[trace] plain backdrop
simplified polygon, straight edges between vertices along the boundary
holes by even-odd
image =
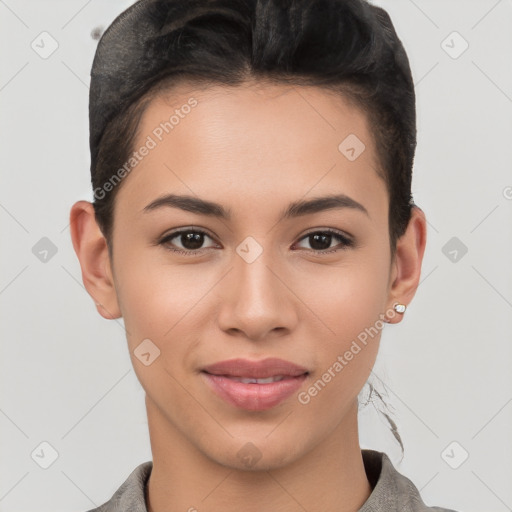
[[[418,141],[413,180],[413,199],[428,215],[428,240],[420,287],[401,324],[385,327],[373,380],[388,402],[406,449],[404,459],[383,418],[370,404],[360,412],[361,446],[387,452],[397,468],[417,485],[426,503],[468,512],[504,512],[512,509],[512,335],[512,22],[511,0],[390,0],[379,2],[389,12],[410,59],[417,95]],[[89,181],[88,114],[89,75],[97,41],[91,34],[107,27],[131,0],[0,0],[0,131],[1,150],[0,225],[0,318],[1,340],[0,377],[0,512],[88,510],[105,502],[138,464],[151,459],[143,392],[131,366],[122,323],[101,318],[82,284],[79,264],[72,247],[68,222],[70,206],[78,199],[92,200]]]

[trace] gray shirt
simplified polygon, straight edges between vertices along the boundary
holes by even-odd
[[[397,471],[392,464],[388,456],[383,452],[366,449],[362,449],[362,453],[365,470],[372,490],[371,494],[358,512],[457,512],[451,509],[436,507],[428,507],[422,500],[418,490],[412,481]],[[147,512],[145,500],[145,487],[152,469],[152,461],[147,461],[136,467],[115,493],[110,500],[99,507],[86,512]]]

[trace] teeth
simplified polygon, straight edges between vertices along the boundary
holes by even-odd
[[[252,383],[259,384],[265,384],[274,382],[279,381],[284,379],[284,376],[276,376],[262,379],[250,378],[245,378],[230,376],[231,379],[234,380],[244,383],[248,384]]]

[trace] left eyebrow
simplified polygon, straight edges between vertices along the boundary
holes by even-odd
[[[308,200],[302,200],[291,203],[282,215],[280,220],[316,213],[321,211],[339,208],[349,208],[361,211],[367,216],[369,217],[367,209],[361,204],[345,194],[338,194],[319,197]]]
[[[301,200],[290,203],[290,204],[281,215],[280,220],[288,219],[338,208],[349,208],[361,211],[369,217],[368,211],[363,205],[348,196],[344,194],[338,194],[319,197],[307,200]],[[194,213],[216,217],[228,220],[231,218],[231,212],[219,204],[192,196],[171,194],[167,194],[156,199],[143,208],[142,212],[146,213],[162,207],[170,207],[177,208]]]

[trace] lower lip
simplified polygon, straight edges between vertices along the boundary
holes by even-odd
[[[269,409],[279,404],[299,389],[308,375],[304,374],[296,377],[286,377],[283,380],[264,384],[258,384],[254,383],[248,384],[240,382],[224,376],[214,375],[204,372],[200,372],[204,377],[215,393],[233,406],[247,410],[260,411]]]

